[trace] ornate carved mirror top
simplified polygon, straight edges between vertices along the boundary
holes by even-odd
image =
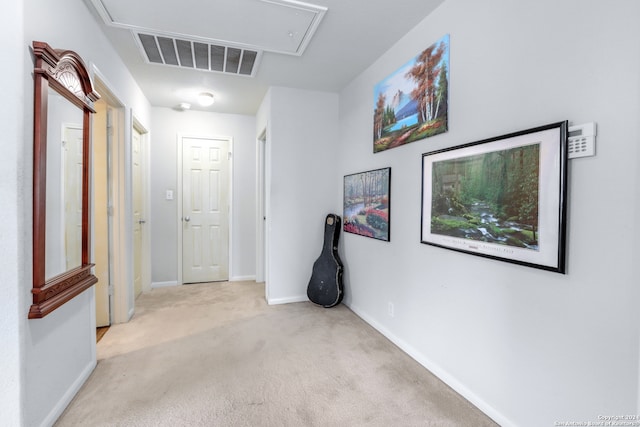
[[[33,303],[29,312],[29,318],[42,318],[96,283],[98,279],[91,273],[92,265],[89,258],[90,236],[89,211],[90,153],[89,120],[93,102],[99,99],[99,95],[95,92],[86,67],[80,57],[74,51],[53,49],[47,43],[35,41],[32,46],[35,58],[34,77],[34,141],[33,206]]]

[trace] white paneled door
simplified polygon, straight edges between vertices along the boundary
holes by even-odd
[[[132,158],[133,210],[133,234],[134,256],[134,298],[137,298],[142,292],[142,265],[143,235],[146,221],[143,212],[144,207],[143,194],[143,166],[142,137],[139,131],[135,127],[132,131]]]
[[[229,240],[229,179],[230,174],[229,149],[230,141],[226,139],[186,138],[182,138],[183,157],[182,209],[183,245],[183,283],[191,283],[228,280]]]

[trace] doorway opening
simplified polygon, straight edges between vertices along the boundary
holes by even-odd
[[[150,291],[150,250],[150,236],[148,219],[148,207],[150,203],[148,162],[149,150],[148,132],[140,122],[134,116],[133,120],[131,152],[132,164],[132,177],[133,239],[133,296],[134,300],[143,292]]]
[[[96,326],[99,327],[128,321],[132,313],[127,304],[128,286],[127,262],[126,227],[127,223],[126,208],[126,196],[125,139],[126,117],[124,104],[114,94],[98,71],[94,68],[94,80],[96,89],[102,98],[93,105],[97,113],[92,115],[93,196],[92,239],[92,257],[98,282],[95,287]]]
[[[256,186],[257,190],[256,235],[256,282],[265,282],[265,295],[268,301],[269,296],[268,283],[268,229],[267,225],[268,187],[267,181],[268,173],[268,155],[267,130],[263,129],[257,140],[257,153],[258,161],[257,182]]]
[[[113,272],[112,258],[113,246],[112,200],[113,186],[113,168],[111,156],[114,144],[118,138],[122,105],[110,97],[110,93],[100,80],[96,79],[96,88],[102,96],[94,105],[96,112],[92,117],[92,125],[93,191],[93,228],[92,237],[93,254],[92,258],[95,265],[95,274],[99,282],[95,285],[96,327],[107,327],[112,324],[113,316],[112,298],[113,292],[112,278]]]

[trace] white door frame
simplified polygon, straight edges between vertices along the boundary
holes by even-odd
[[[151,290],[151,259],[150,254],[151,250],[150,233],[151,227],[149,214],[151,201],[150,198],[150,144],[149,132],[144,125],[143,125],[133,113],[132,122],[132,126],[141,136],[140,144],[142,152],[143,170],[141,190],[142,192],[143,206],[142,210],[144,219],[146,222],[144,225],[144,232],[142,242],[142,250],[141,267],[142,293],[147,292]]]
[[[232,256],[233,252],[233,163],[233,138],[228,136],[195,135],[191,134],[177,134],[176,150],[177,166],[177,177],[176,200],[178,206],[177,221],[177,281],[178,285],[183,285],[183,230],[183,209],[182,205],[183,189],[183,139],[227,140],[229,150],[229,186],[228,190],[229,198],[229,226],[228,264],[229,280],[233,275],[233,260]]]

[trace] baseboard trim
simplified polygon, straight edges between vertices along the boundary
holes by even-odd
[[[347,306],[359,317],[379,332],[425,368],[466,399],[501,426],[506,427],[514,427],[517,425],[478,396],[468,388],[454,376],[425,356],[418,351],[412,346],[392,333],[378,322],[356,306],[352,305]]]
[[[151,289],[167,287],[175,286],[179,285],[177,281],[166,281],[164,282],[152,282],[151,285]]]
[[[87,380],[97,365],[97,361],[94,359],[88,364],[54,407],[40,425],[42,427],[48,427],[53,426],[58,419]]]
[[[309,301],[307,296],[305,295],[301,295],[303,296],[298,296],[282,298],[269,298],[266,302],[270,305],[276,305],[283,304]]]
[[[230,278],[229,280],[230,282],[245,281],[254,281],[256,280],[256,276],[254,275],[251,275],[247,276],[235,276]]]

